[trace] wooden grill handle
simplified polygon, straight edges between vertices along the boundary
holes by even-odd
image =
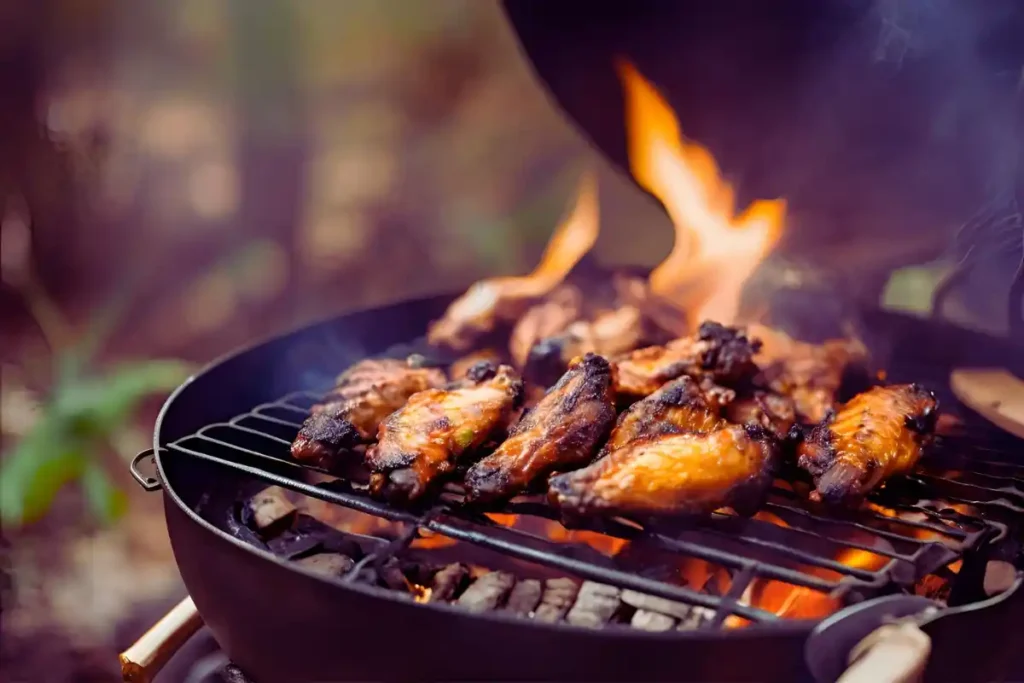
[[[920,683],[931,651],[931,638],[910,620],[884,625],[866,636],[850,653],[850,665],[836,683]]]
[[[123,681],[127,683],[150,683],[168,661],[204,624],[191,598],[186,597],[119,656]]]

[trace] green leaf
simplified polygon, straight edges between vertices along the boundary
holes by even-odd
[[[66,484],[80,476],[87,464],[87,459],[83,451],[52,417],[48,416],[43,418],[0,464],[0,519],[5,524],[16,526],[36,521],[46,513],[60,489]]]
[[[154,394],[167,392],[179,386],[189,374],[190,366],[178,361],[149,361],[137,363],[126,363],[116,367],[113,371],[103,376],[76,381],[63,387],[55,398],[53,409],[60,419],[69,424],[71,430],[76,436],[105,438],[127,420],[142,400]]]
[[[103,469],[96,462],[89,462],[82,474],[82,486],[89,506],[95,517],[105,524],[109,524],[117,520],[127,511],[128,503],[127,495],[113,484]]]

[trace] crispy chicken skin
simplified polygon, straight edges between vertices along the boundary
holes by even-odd
[[[674,340],[665,345],[639,349],[616,360],[617,381],[616,390],[619,394],[641,397],[650,395],[666,382],[684,375],[709,378],[717,383],[728,385],[740,382],[756,374],[757,366],[752,362],[760,344],[747,336],[743,330],[708,321],[701,324],[696,334]]]
[[[796,410],[794,401],[790,397],[770,391],[764,391],[755,389],[733,400],[725,407],[724,416],[730,422],[738,424],[754,424],[769,430],[779,439],[785,439],[796,422]]]
[[[808,438],[798,446],[798,464],[813,476],[815,487],[811,499],[836,505],[857,503],[874,488],[894,475],[909,472],[916,465],[924,449],[932,439],[939,404],[933,393],[916,384],[876,387],[854,397],[837,412],[812,430]]]
[[[507,429],[523,398],[523,382],[512,368],[506,365],[496,367],[485,361],[471,367],[464,378],[443,389],[429,389],[413,395],[403,407],[386,418],[380,426],[378,442],[367,450],[366,463],[371,471],[370,490],[373,495],[397,501],[414,501],[425,495],[455,469],[460,459],[472,453],[486,442]]]
[[[668,383],[646,398],[634,404],[620,415],[614,428],[600,455],[602,457],[637,440],[657,435],[680,433],[708,433],[726,425],[720,414],[721,408],[707,400],[697,381],[685,376]]]
[[[742,427],[733,425],[708,433],[661,434],[637,440],[582,469],[552,477],[549,483],[549,500],[567,519],[592,515],[607,516],[618,515],[642,519],[688,515],[706,515],[721,507],[730,506],[739,514],[752,515],[763,502],[774,478],[778,450],[774,438],[766,431],[753,426]]]
[[[817,344],[797,340],[778,330],[760,325],[750,325],[747,332],[761,341],[755,360],[761,370],[759,381],[774,392],[788,396],[793,400],[800,421],[810,424],[820,422],[835,405],[838,393],[847,374],[859,365],[865,372],[868,353],[863,344],[853,339],[833,339]]]
[[[498,449],[472,466],[465,476],[466,502],[488,504],[502,502],[517,495],[555,471],[578,467],[591,461],[601,440],[607,435],[615,421],[613,371],[607,360],[595,354],[588,354],[571,362],[570,368],[535,407],[527,412]]]
[[[410,396],[426,389],[442,386],[448,379],[440,369],[424,367],[422,357],[411,356],[407,359],[367,359],[359,362],[338,376],[335,388],[325,396],[322,402],[313,406],[311,415],[305,421],[291,447],[291,454],[295,459],[311,465],[329,467],[337,454],[373,439],[379,424],[385,417],[402,406]]]

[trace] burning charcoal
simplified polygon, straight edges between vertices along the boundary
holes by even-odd
[[[256,532],[244,524],[242,520],[245,515],[245,511],[249,509],[247,504],[240,502],[236,502],[226,516],[226,525],[229,532],[237,538],[249,544],[267,551],[268,547]]]
[[[639,610],[656,612],[682,620],[688,617],[694,606],[687,604],[626,589],[622,591],[621,598],[622,602]]]
[[[443,602],[451,600],[459,591],[469,575],[469,568],[459,562],[448,565],[437,572],[434,577],[428,602]]]
[[[323,551],[343,554],[357,560],[361,559],[365,554],[359,543],[343,532],[322,522],[314,517],[303,514],[299,514],[291,531],[286,536],[294,539],[293,543],[315,541]]]
[[[505,598],[511,590],[515,582],[515,577],[510,573],[498,571],[492,571],[480,577],[467,588],[457,600],[457,604],[473,612],[483,612],[495,609]]]
[[[403,566],[403,572],[407,577],[411,583],[421,586],[430,586],[433,582],[435,577],[445,566],[425,562],[413,561]]]
[[[353,560],[347,556],[335,553],[322,553],[303,558],[295,561],[295,563],[316,573],[331,577],[340,577],[347,573],[354,565]]]
[[[598,628],[609,622],[621,605],[620,590],[616,587],[589,581],[585,581],[581,587],[575,603],[566,616],[566,621],[572,625],[594,628]]]
[[[677,630],[684,631],[696,630],[705,624],[711,621],[715,618],[715,611],[704,607],[695,605],[691,607],[686,618],[682,619],[679,623]]]
[[[311,536],[301,536],[288,532],[269,541],[267,545],[272,553],[289,560],[296,560],[323,550],[321,540]]]
[[[660,632],[673,630],[677,622],[673,618],[657,612],[650,611],[643,609],[638,609],[634,614],[630,623],[632,627],[642,630],[654,632]]]
[[[983,584],[985,594],[990,597],[1001,594],[1007,591],[1012,587],[1017,575],[1016,569],[1011,563],[999,560],[992,560],[987,563]]]
[[[505,610],[521,615],[527,615],[535,609],[540,601],[543,590],[541,582],[535,579],[521,580],[516,584],[509,595]]]
[[[381,580],[385,586],[393,590],[407,593],[411,591],[411,586],[397,559],[391,558],[384,563],[380,568],[378,573]]]
[[[539,606],[535,610],[534,618],[541,621],[550,622],[560,621],[566,614],[576,599],[579,589],[576,582],[568,578],[558,578],[545,581],[544,588]]]
[[[285,491],[278,486],[271,486],[254,495],[248,502],[248,512],[243,507],[243,522],[266,537],[272,537],[285,528],[289,527],[295,519],[296,508],[286,496]]]

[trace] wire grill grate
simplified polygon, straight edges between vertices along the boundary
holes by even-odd
[[[869,509],[848,518],[829,517],[802,508],[795,493],[778,487],[762,511],[770,518],[743,519],[720,512],[699,523],[646,529],[625,520],[598,521],[585,528],[670,556],[702,560],[727,570],[732,578],[724,596],[680,585],[678,577],[652,576],[593,549],[556,541],[527,529],[499,524],[484,514],[462,507],[460,487],[450,484],[431,509],[400,509],[370,498],[358,477],[337,478],[313,484],[309,472],[329,473],[296,462],[287,457],[291,441],[320,394],[297,391],[221,423],[212,424],[164,447],[171,451],[210,461],[272,484],[357,511],[406,525],[406,532],[373,557],[376,562],[401,551],[427,531],[591,580],[714,610],[713,628],[732,614],[757,623],[777,620],[779,616],[740,600],[755,579],[769,579],[853,600],[906,588],[935,570],[979,551],[1008,534],[1004,524],[979,511],[995,508],[1024,513],[1024,468],[992,461],[976,461],[949,442],[940,447],[935,462],[898,485],[890,485]],[[524,497],[511,502],[500,512],[550,523],[558,521],[553,511],[536,498]],[[836,559],[851,552],[866,553],[877,560],[869,567]],[[359,573],[358,565],[349,575],[350,580]],[[972,449],[972,439],[960,445]]]

